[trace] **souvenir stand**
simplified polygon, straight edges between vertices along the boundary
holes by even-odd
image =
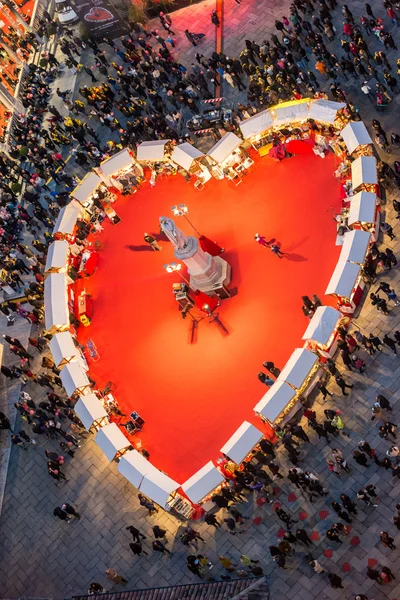
[[[339,259],[327,288],[324,294],[333,296],[337,299],[338,305],[338,309],[344,314],[350,315],[353,314],[362,297],[364,287],[364,283],[361,277],[361,269],[360,265],[348,261],[344,259]]]
[[[336,102],[322,99],[312,100],[309,107],[308,118],[328,124],[333,125],[337,125],[339,126],[342,121],[341,117],[340,112],[346,105],[345,103]]]
[[[240,123],[239,126],[244,139],[245,140],[250,142],[254,149],[255,149],[259,152],[260,156],[264,156],[269,150],[271,146],[270,133],[270,129],[273,124],[273,120],[269,110],[265,110]]]
[[[376,159],[374,156],[360,156],[352,162],[351,167],[353,193],[364,191],[378,193],[378,181]]]
[[[296,391],[284,381],[277,380],[269,389],[260,401],[256,405],[253,410],[262,420],[272,426],[275,424],[283,424],[290,419],[297,410],[299,404],[298,395]]]
[[[86,430],[90,432],[97,431],[109,423],[107,411],[105,409],[102,403],[96,395],[95,393],[91,392],[84,396],[80,396],[74,407],[74,410],[77,416],[81,421]]]
[[[245,421],[219,451],[229,460],[237,464],[241,464],[264,436],[262,432],[249,422]]]
[[[140,177],[144,177],[143,169],[139,163],[137,163],[131,151],[124,149],[101,162],[100,166],[97,170],[98,173],[107,186],[111,188],[115,188],[122,191],[124,185],[118,180],[125,177],[129,179],[129,176]]]
[[[121,457],[126,452],[131,449],[131,445],[128,439],[121,430],[116,423],[110,423],[99,429],[95,438],[95,442],[105,455],[110,462]]]
[[[44,298],[45,320],[45,327],[47,332],[53,334],[69,330],[70,324],[69,317],[68,294],[68,276],[64,273],[51,273],[46,277],[44,284]]]
[[[355,229],[355,230],[345,233],[339,261],[344,260],[360,265],[363,265],[368,251],[371,237],[371,233],[364,231]]]
[[[57,368],[60,369],[72,362],[80,362],[87,371],[87,364],[79,348],[75,345],[73,335],[68,331],[64,331],[53,336],[49,344],[50,350]]]
[[[92,172],[88,172],[85,176],[70,194],[71,198],[77,201],[85,208],[89,210],[91,209],[93,202],[93,197],[98,188],[102,183],[101,179],[96,173]]]
[[[171,160],[185,171],[189,175],[195,175],[197,178],[195,185],[198,188],[211,179],[211,174],[208,168],[202,164],[200,159],[204,157],[204,153],[203,153],[190,143],[185,142],[185,143],[175,146],[174,150],[171,156]]]
[[[226,482],[225,478],[212,461],[210,461],[192,476],[181,486],[183,491],[192,503],[197,505],[201,505],[206,512],[215,506],[211,501],[212,495],[216,494]]]
[[[321,356],[328,358],[333,357],[337,348],[337,329],[343,322],[343,314],[331,306],[319,306],[315,312],[302,338],[305,342],[305,348],[316,352]]]
[[[63,369],[60,372],[60,377],[64,388],[69,398],[77,392],[82,395],[84,395],[90,391],[91,385],[85,370],[79,362],[72,362],[65,365]]]
[[[46,260],[45,271],[45,277],[51,273],[67,273],[69,267],[68,263],[69,253],[69,243],[65,240],[59,240],[51,243],[48,248]]]
[[[351,121],[342,129],[340,134],[346,146],[348,153],[354,157],[362,155],[372,155],[373,149],[373,142],[363,122],[361,121]]]
[[[210,150],[207,154],[211,165],[211,174],[217,179],[222,179],[226,177],[231,180],[237,185],[242,181],[240,173],[244,166],[247,157],[245,155],[239,147],[244,143],[240,138],[233,133],[229,132],[224,135]],[[252,165],[254,163],[249,159]]]
[[[75,227],[78,218],[82,218],[88,221],[86,212],[81,204],[77,200],[73,200],[66,205],[66,206],[62,208],[57,218],[53,232],[53,236],[55,240],[60,240],[65,239],[70,242],[73,242]]]
[[[191,504],[176,492],[181,485],[157,469],[151,471],[145,475],[139,488],[140,492],[146,496],[166,510],[169,511],[173,508],[179,507],[178,512],[184,516],[186,516],[183,511],[187,510],[189,519],[193,515],[194,510]]]
[[[376,242],[379,236],[380,210],[376,194],[372,192],[361,191],[351,197],[349,212],[347,222],[348,226],[352,229],[364,230],[371,233],[371,241]]]
[[[291,386],[300,394],[305,398],[308,396],[317,383],[317,376],[319,368],[319,358],[315,353],[303,348],[297,348],[288,360],[276,381],[284,381]]]
[[[134,449],[125,453],[120,460],[117,469],[136,489],[139,489],[144,477],[153,471],[158,471],[141,453]]]
[[[274,106],[269,109],[273,122],[273,127],[278,128],[284,125],[299,123],[306,121],[309,115],[309,98],[291,101],[281,103]]]

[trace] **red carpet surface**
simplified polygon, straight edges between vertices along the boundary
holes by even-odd
[[[255,417],[252,408],[268,389],[256,379],[264,361],[271,360],[281,368],[295,348],[302,345],[301,339],[308,322],[301,312],[301,295],[317,293],[321,298],[340,254],[335,242],[334,212],[340,208],[340,187],[334,176],[336,157],[319,158],[312,154],[305,154],[277,163],[268,158],[258,159],[239,187],[228,181],[210,181],[200,193],[179,175],[159,178],[155,187],[145,186],[135,195],[120,198],[114,206],[122,221],[114,226],[107,220],[104,231],[97,237],[104,245],[95,274],[81,283],[93,296],[95,309],[91,327],[79,327],[79,341],[94,340],[101,358],[90,366],[92,376],[102,388],[110,380],[116,384],[115,396],[126,415],[135,409],[146,422],[143,430],[138,436],[154,464],[181,483],[210,460],[219,457],[219,450],[244,420],[249,420],[265,432],[267,427]],[[188,206],[190,219],[199,231],[225,247],[223,257],[231,264],[233,276],[230,288],[237,288],[237,294],[222,304],[219,317],[230,334],[225,336],[215,323],[201,321],[195,343],[189,344],[190,319],[182,319],[172,292],[172,283],[179,280],[179,275],[166,273],[162,265],[175,261],[171,243],[161,240],[162,252],[152,252],[143,241],[144,232],[159,234],[158,216],[172,216],[171,206],[183,202]],[[256,232],[280,244],[285,255],[281,260],[253,240]],[[187,234],[195,233],[183,217],[176,217],[176,224]]]

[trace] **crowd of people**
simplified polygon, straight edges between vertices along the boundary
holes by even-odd
[[[397,22],[397,3],[387,0],[374,9],[367,3],[363,17],[356,19],[347,5],[337,6],[336,0],[294,0],[288,15],[275,22],[276,32],[259,44],[247,38],[238,58],[215,52],[208,58],[197,52],[194,64],[182,65],[177,58],[173,18],[160,12],[159,22],[166,35],[131,21],[131,34],[117,40],[82,39],[75,29],[60,32],[58,47],[62,57],[43,51],[39,65],[31,63],[21,96],[27,114],[16,115],[8,154],[0,154],[0,249],[4,273],[2,280],[15,292],[24,291],[24,303],[5,299],[0,306],[11,327],[18,316],[27,320],[32,327],[28,348],[11,334],[2,336],[14,360],[0,369],[7,382],[18,379],[24,387],[15,406],[18,416],[15,429],[6,413],[0,412],[0,429],[10,432],[12,443],[23,450],[43,451],[50,477],[63,487],[68,481],[65,471],[87,434],[73,410],[73,401],[65,397],[59,373],[47,350],[50,337],[43,329],[43,272],[55,219],[77,181],[74,174],[77,165],[89,169],[123,147],[133,147],[140,141],[160,138],[193,142],[193,135],[185,129],[185,119],[199,112],[201,100],[212,98],[222,82],[247,93],[247,100],[235,104],[232,123],[219,123],[215,131],[218,137],[223,129],[237,131],[238,121],[280,101],[318,94],[346,102],[348,115],[359,119],[358,111],[340,84],[350,78],[358,79],[363,92],[380,111],[389,104],[399,84],[384,50],[372,53],[370,40],[376,38],[387,51],[397,47],[389,28]],[[348,542],[351,523],[361,511],[376,508],[379,486],[361,484],[355,494],[338,493],[326,485],[331,473],[344,480],[352,469],[374,464],[400,478],[399,449],[396,445],[397,424],[392,421],[390,401],[380,392],[372,408],[371,431],[375,436],[376,420],[380,437],[388,442],[386,453],[380,456],[367,440],[352,445],[350,430],[339,406],[326,407],[321,421],[312,406],[304,404],[305,425],[297,422],[276,429],[277,445],[263,439],[250,460],[234,472],[234,478],[213,497],[213,504],[223,514],[207,513],[205,520],[207,526],[239,536],[247,526],[244,505],[253,494],[258,505],[272,504],[275,517],[284,527],[269,550],[277,569],[291,569],[292,561],[300,556],[313,571],[327,577],[332,587],[342,589],[342,580],[335,567],[321,565],[321,557],[314,548],[312,532],[299,526],[296,517],[275,501],[281,489],[294,490],[311,503],[329,496],[334,519],[324,534],[332,547]],[[327,380],[319,382],[318,389],[324,399],[333,397],[331,380],[345,397],[354,384],[346,383],[342,370],[368,372],[369,364],[385,346],[396,354],[400,339],[400,332],[380,336],[344,329],[339,332],[340,369],[333,359],[326,363]],[[266,568],[256,556],[219,556],[220,573],[207,556],[206,544],[197,530],[188,525],[180,536],[180,543],[188,548],[187,570],[202,579],[261,576]],[[301,451],[318,438],[329,444],[339,441],[352,446],[352,458],[345,457],[341,449],[332,447],[326,459],[327,471],[324,479],[305,466],[308,452]],[[137,523],[127,528],[133,538],[128,545],[136,559],[152,551],[171,556],[166,530],[156,524],[152,528],[154,539],[147,548]],[[91,86],[81,85],[74,101],[71,91],[61,91],[57,79],[63,68],[84,72],[91,78]],[[398,262],[391,248],[382,249],[378,243],[371,250],[371,280],[376,279],[378,266],[388,273]],[[390,282],[380,281],[377,290],[371,293],[372,304],[385,315],[390,313],[389,303],[378,295],[382,292],[398,307],[400,301]],[[389,193],[399,186],[400,164],[397,160],[392,167],[380,161],[380,185]],[[373,124],[377,144],[386,152],[399,145],[400,137],[394,133],[390,137],[376,118]],[[386,564],[377,569],[366,565],[366,576],[380,584],[390,584],[395,577]],[[54,516],[67,524],[82,516],[66,501],[54,509]],[[309,317],[320,303],[318,296],[303,296],[303,313]],[[44,12],[37,35],[45,37],[55,28],[50,15]],[[23,37],[24,58],[41,47],[35,36]],[[156,519],[158,510],[152,501],[139,494],[139,503]],[[383,545],[391,550],[396,549],[390,530],[379,533]],[[110,568],[104,574],[114,583],[127,584],[127,579]],[[343,55],[337,56],[329,46],[340,35]],[[196,47],[204,34],[181,32]],[[35,401],[37,385],[46,389],[46,401]],[[263,365],[275,378],[280,371],[270,360]],[[397,503],[392,525],[400,530],[400,507]],[[340,34],[332,21],[341,11],[343,19]],[[104,591],[101,583],[91,582],[89,594]],[[393,228],[386,222],[381,232],[394,240]],[[260,371],[259,380],[269,386],[274,380]],[[63,116],[54,99],[61,100],[69,116]],[[217,28],[221,24],[214,10],[210,19]],[[65,161],[72,146],[76,146],[70,162]],[[400,218],[400,203],[392,202]],[[375,88],[366,80],[376,79]],[[355,598],[366,600],[362,592]]]

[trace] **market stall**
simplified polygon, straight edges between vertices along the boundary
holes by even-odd
[[[143,142],[137,146],[137,161],[144,163],[162,162],[166,160],[169,160],[170,156],[169,155],[172,149],[171,140],[155,140],[153,141],[149,141]]]
[[[355,229],[355,230],[344,233],[344,239],[339,260],[345,260],[360,265],[364,263],[369,247],[371,236],[370,232]]]
[[[315,376],[319,368],[319,359],[316,354],[303,348],[296,348],[283,368],[277,380],[278,381],[284,381],[298,391],[298,394],[302,394],[303,397],[307,397],[313,388],[316,382],[316,378]]]
[[[263,437],[263,433],[260,431],[253,425],[246,421],[242,423],[242,424],[232,436],[220,450],[221,453],[237,464],[241,464],[249,454]]]
[[[56,221],[53,231],[53,235],[56,240],[65,239],[68,241],[73,241],[73,236],[78,218],[87,218],[86,213],[82,205],[77,200],[73,200],[61,209]]]
[[[348,153],[352,156],[357,150],[357,154],[372,154],[372,146],[373,142],[363,122],[361,121],[351,121],[342,129],[340,134],[346,146]]]
[[[332,307],[328,306],[319,306],[315,312],[302,338],[305,342],[305,348],[316,352],[320,355],[330,359],[335,354],[337,347],[337,329],[342,322],[343,316],[339,311]]]
[[[338,302],[338,309],[345,314],[352,314],[361,300],[364,287],[364,283],[361,277],[361,266],[343,259],[339,260],[327,288],[324,294],[334,296]]]
[[[269,110],[265,110],[240,123],[239,126],[244,139],[250,141],[252,145],[260,154],[262,157],[265,147],[269,145],[269,140],[268,133],[273,124],[273,119]]]
[[[120,460],[117,469],[135,488],[139,489],[144,477],[153,471],[158,471],[145,457],[136,450],[134,449],[125,453]]]
[[[290,418],[299,404],[299,399],[296,391],[284,381],[277,380],[269,389],[260,401],[256,405],[253,410],[263,420],[272,425],[277,424],[281,424]]]
[[[311,101],[308,113],[308,118],[325,123],[333,125],[340,116],[340,111],[347,105],[344,103],[331,101],[329,100],[320,99]]]
[[[79,362],[72,362],[65,365],[65,366],[60,372],[60,377],[64,388],[68,397],[70,397],[77,392],[82,395],[89,392],[91,385],[85,370]]]
[[[84,208],[90,209],[93,201],[93,195],[102,182],[101,178],[97,174],[93,172],[88,172],[85,176],[70,194],[71,198],[79,202]]]
[[[353,192],[364,191],[378,193],[378,182],[376,158],[373,156],[360,156],[351,163],[352,185]]]
[[[91,392],[79,398],[74,407],[74,411],[87,431],[97,431],[109,423],[107,411],[105,409],[100,399],[96,395],[95,393]]]
[[[210,498],[212,494],[217,492],[221,485],[225,482],[225,478],[215,466],[212,461],[210,461],[192,476],[181,486],[183,491],[193,504],[202,504]]]
[[[273,122],[273,127],[278,128],[287,124],[293,124],[305,121],[309,115],[309,98],[295,100],[281,103],[276,105],[269,109]]]
[[[189,143],[186,142],[175,147],[171,157],[171,160],[183,170],[182,174],[189,175],[194,175],[197,177],[195,185],[198,187],[205,184],[212,177],[210,172],[206,165],[202,163],[200,159],[204,157],[204,153],[199,151],[196,147]]]
[[[352,229],[360,229],[371,233],[371,241],[376,242],[379,236],[380,208],[376,194],[372,192],[361,191],[351,197],[349,212],[347,222],[348,226]]]
[[[96,443],[105,455],[107,459],[111,462],[115,459],[117,459],[131,449],[131,445],[128,439],[121,430],[116,423],[110,423],[99,429],[95,439]]]
[[[67,273],[68,269],[69,245],[66,240],[59,240],[51,243],[48,247],[45,269],[45,276],[51,273]]]
[[[137,163],[131,151],[126,148],[113,155],[109,158],[101,162],[100,167],[96,170],[106,185],[112,188],[114,187],[121,191],[124,187],[124,183],[121,182],[126,180],[130,181],[130,177],[138,178],[136,177],[142,178],[144,174],[143,169],[139,163]]]
[[[64,331],[53,336],[53,337],[50,341],[49,346],[55,363],[57,368],[62,368],[67,364],[73,362],[80,362],[85,369],[87,370],[86,362],[79,349],[74,343],[74,339],[70,331]]]
[[[237,185],[242,181],[241,172],[245,169],[249,168],[253,162],[240,148],[243,141],[233,133],[229,132],[224,135],[210,150],[207,155],[210,161],[212,175],[217,179],[222,179],[226,177],[231,180]]]
[[[52,334],[68,330],[70,326],[68,303],[68,276],[64,273],[51,273],[46,277],[44,284],[44,297],[45,325],[46,331]]]
[[[158,470],[154,470],[145,475],[140,486],[140,492],[167,510],[174,506],[174,501],[177,497],[176,493],[180,485],[165,474]]]

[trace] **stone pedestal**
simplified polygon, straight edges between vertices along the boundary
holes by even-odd
[[[213,257],[209,254],[201,249],[198,239],[192,236],[188,236],[185,248],[179,249],[175,249],[174,254],[178,261],[182,261],[188,268],[190,279],[190,285],[192,289],[201,291],[211,295],[215,295],[213,288],[217,285],[229,285],[231,278],[231,267],[225,260],[220,257]]]

